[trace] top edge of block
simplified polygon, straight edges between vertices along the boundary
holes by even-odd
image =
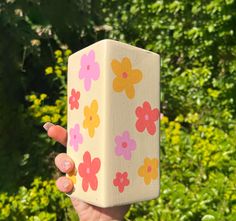
[[[160,57],[160,55],[156,53],[139,47],[135,46],[122,42],[110,39],[105,39],[101,40],[90,45],[84,48],[83,48],[69,56],[70,57],[71,57],[78,54],[79,53],[80,53],[85,50],[86,50],[91,47],[101,44],[118,44],[124,47],[127,47],[132,48],[136,50],[140,50],[146,53],[154,55]]]

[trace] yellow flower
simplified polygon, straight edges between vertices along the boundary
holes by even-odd
[[[65,57],[66,56],[68,56],[72,54],[72,51],[68,49],[64,52]]]
[[[146,157],[144,160],[144,165],[141,166],[138,170],[138,175],[142,177],[144,177],[144,181],[146,185],[148,185],[152,182],[150,181],[153,180],[157,179],[158,173],[158,162],[157,158],[149,159],[151,158]]]
[[[91,104],[91,107],[85,106],[84,110],[84,114],[85,118],[83,122],[83,127],[86,129],[88,129],[89,135],[91,137],[93,137],[94,136],[95,128],[99,127],[100,121],[99,117],[97,113],[98,109],[98,104],[96,100],[93,100]]]
[[[114,59],[111,63],[112,69],[116,77],[113,81],[113,88],[116,92],[120,92],[124,90],[128,98],[132,99],[133,97],[134,99],[135,93],[134,84],[136,84],[141,81],[142,77],[142,73],[140,70],[136,69],[132,69],[132,67],[130,59],[126,57],[124,57],[121,62],[118,61]]]
[[[48,75],[53,73],[53,68],[51,67],[47,67],[45,70],[45,74]]]
[[[43,121],[41,122],[50,122],[51,120],[50,116],[46,115],[44,115],[41,120]]]
[[[35,96],[37,95],[33,94],[29,96],[29,100],[32,101],[33,101],[38,98]]]
[[[62,51],[60,50],[56,50],[54,53],[56,57],[60,57],[62,55]]]
[[[62,63],[63,61],[63,60],[60,56],[57,60],[57,63]]]
[[[62,75],[62,71],[60,70],[56,70],[55,72],[57,76],[61,76]]]
[[[40,96],[40,99],[43,100],[47,97],[47,94],[42,93]]]
[[[41,104],[41,100],[39,99],[35,99],[34,102],[35,105],[39,106]]]
[[[161,123],[166,124],[170,121],[169,120],[168,117],[164,116],[163,116],[161,120]]]

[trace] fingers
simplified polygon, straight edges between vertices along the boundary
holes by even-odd
[[[58,125],[55,125],[49,122],[48,122],[43,125],[44,128],[47,132],[48,136],[65,146],[66,146],[67,142],[67,130],[62,127]],[[69,173],[73,171],[75,166],[73,161],[68,155],[64,153],[60,153],[55,159],[55,163],[59,170],[64,173]],[[57,179],[56,184],[57,188],[62,192],[63,192],[67,193],[72,191],[74,186],[72,180],[64,176]]]
[[[55,163],[57,167],[61,172],[65,173],[69,173],[73,171],[75,166],[73,161],[68,155],[64,153],[60,153],[60,154],[56,156],[55,161]]]
[[[49,137],[51,137],[51,138],[65,146],[66,146],[67,142],[67,133],[66,129],[65,129],[62,127],[58,125],[55,125],[49,122],[48,122],[46,123],[45,123],[43,127],[44,127],[44,128],[47,132]]]
[[[57,179],[56,184],[57,188],[62,192],[63,192],[67,193],[72,191],[73,189],[73,183],[69,178],[65,177],[61,177]]]

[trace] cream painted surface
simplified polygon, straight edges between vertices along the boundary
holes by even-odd
[[[74,161],[77,170],[79,163],[83,162],[83,155],[86,150],[90,152],[92,158],[99,157],[101,161],[101,166],[100,170],[97,174],[98,182],[98,189],[94,192],[90,187],[86,193],[82,188],[82,179],[77,172],[74,191],[70,195],[78,198],[83,201],[102,207],[107,207],[126,204],[151,199],[158,196],[160,187],[159,154],[159,120],[156,122],[157,130],[154,136],[147,133],[147,130],[141,133],[136,130],[135,125],[136,119],[135,110],[137,106],[142,106],[144,101],[148,101],[151,105],[152,109],[157,107],[160,111],[160,58],[157,54],[132,46],[112,40],[102,40],[70,56],[68,64],[68,100],[72,87],[80,91],[79,110],[70,110],[68,104],[68,124],[67,126],[69,134],[69,128],[73,127],[75,123],[79,123],[81,132],[83,136],[83,142],[79,147],[78,153],[69,145],[69,140],[68,138],[67,152]],[[112,70],[110,62],[114,59],[121,61],[123,57],[127,57],[131,60],[132,68],[141,70],[143,77],[141,81],[135,85],[135,96],[132,100],[127,97],[124,91],[119,93],[114,91],[112,85],[115,75]],[[84,82],[78,76],[81,56],[88,53],[92,48],[95,52],[95,60],[100,64],[100,75],[99,80],[93,81],[89,91],[84,91]],[[121,156],[115,155],[115,144],[114,139],[116,135],[121,135],[125,130],[129,130],[131,138],[134,138],[136,142],[136,150],[132,152],[132,156],[131,160],[126,160]],[[99,102],[98,112],[100,119],[100,123],[99,127],[95,129],[95,136],[90,138],[87,130],[83,129],[84,111],[84,107],[90,104],[95,99]],[[154,158],[158,158],[158,178],[147,185],[144,182],[143,178],[138,175],[138,169],[143,163],[145,157]],[[124,192],[120,193],[112,182],[117,171],[127,171],[130,182],[129,186],[125,187]]]

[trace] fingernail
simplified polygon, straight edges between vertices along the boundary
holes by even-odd
[[[64,181],[63,186],[66,190],[70,185],[71,184],[67,181]]]
[[[48,131],[50,127],[54,126],[54,124],[50,122],[48,122],[44,124],[43,127],[46,131]]]
[[[66,172],[69,168],[70,170],[71,164],[70,162],[65,160],[64,162],[63,160],[63,167]]]

